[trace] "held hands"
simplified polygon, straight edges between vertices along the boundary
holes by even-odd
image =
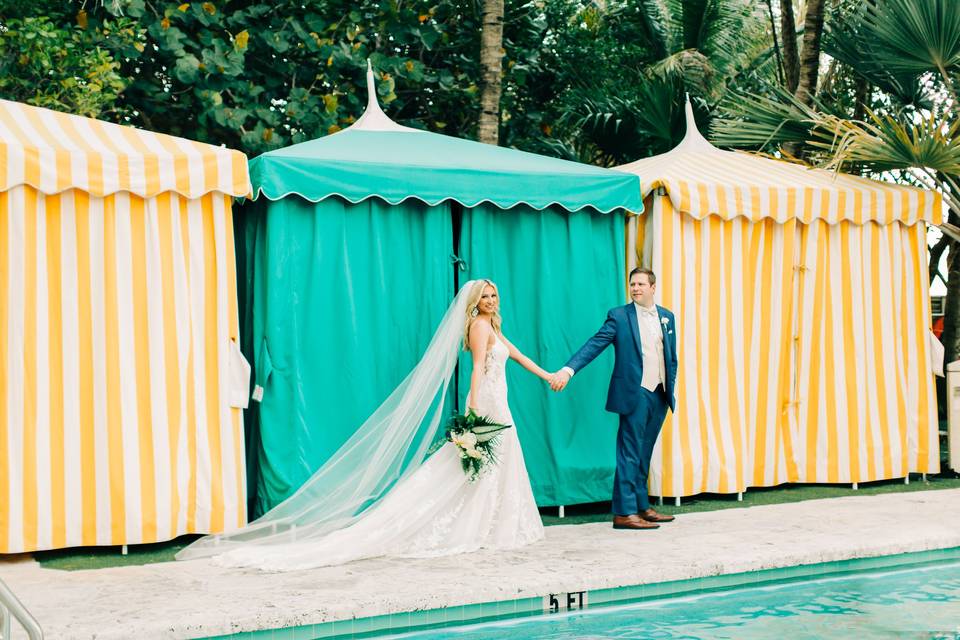
[[[570,379],[570,375],[567,371],[561,370],[551,374],[549,380],[551,389],[556,392],[562,391],[568,383]]]

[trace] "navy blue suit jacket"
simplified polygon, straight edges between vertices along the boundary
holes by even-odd
[[[635,304],[632,302],[609,310],[606,320],[598,332],[575,353],[565,365],[577,372],[591,362],[612,343],[615,351],[615,360],[605,410],[624,415],[633,413],[639,400],[643,370],[642,348]],[[675,411],[675,384],[678,366],[676,343],[676,330],[673,312],[657,305],[663,336],[664,356],[666,375],[665,389],[668,405]]]

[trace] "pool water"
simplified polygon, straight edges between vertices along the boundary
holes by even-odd
[[[960,560],[951,560],[934,564],[748,587],[593,609],[399,634],[392,638],[435,640],[449,638],[535,640],[558,639],[684,639],[787,640],[919,638],[933,640],[960,640]]]

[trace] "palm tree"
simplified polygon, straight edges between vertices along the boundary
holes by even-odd
[[[795,94],[799,85],[800,69],[800,61],[796,35],[796,20],[793,5],[793,0],[780,0],[780,12],[781,34],[783,45],[784,84],[789,91]],[[772,8],[768,1],[768,7],[772,15]]]
[[[803,36],[803,45],[799,63],[799,77],[795,94],[798,100],[805,104],[811,104],[814,96],[816,95],[819,72],[821,48],[820,44],[824,23],[824,0],[807,0]],[[789,4],[792,0],[785,0],[785,4]]]
[[[553,152],[583,161],[607,166],[634,160],[641,152],[651,155],[667,151],[680,141],[684,133],[684,92],[691,94],[698,121],[705,126],[711,109],[718,104],[730,86],[758,74],[775,74],[774,51],[762,7],[750,0],[613,0],[602,3],[591,3],[582,9],[580,19],[608,25],[619,25],[620,30],[635,34],[638,42],[644,43],[645,55],[622,69],[615,78],[601,78],[585,74],[574,89],[565,124],[578,134],[574,139],[553,142]]]
[[[478,138],[480,142],[497,145],[499,140],[500,106],[502,83],[503,33],[504,7],[504,0],[483,0],[480,62],[482,74],[481,109],[478,126]]]
[[[960,14],[953,0],[866,0],[829,26],[825,40],[825,51],[853,71],[866,90],[859,97],[872,104],[857,105],[864,118],[853,118],[841,108],[815,99],[808,104],[780,89],[765,96],[754,93],[726,102],[726,118],[715,124],[713,138],[720,144],[774,150],[787,143],[806,143],[814,153],[809,159],[823,167],[872,173],[897,172],[906,181],[939,191],[950,210],[948,221],[940,227],[944,233],[943,246],[949,245],[950,259],[943,339],[948,362],[960,355],[960,259],[955,259],[960,252],[960,118],[957,88],[960,77]]]

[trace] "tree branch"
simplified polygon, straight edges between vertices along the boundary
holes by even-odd
[[[939,264],[941,257],[952,241],[951,237],[945,233],[930,250],[928,267],[929,283],[932,285],[935,279],[939,274]]]

